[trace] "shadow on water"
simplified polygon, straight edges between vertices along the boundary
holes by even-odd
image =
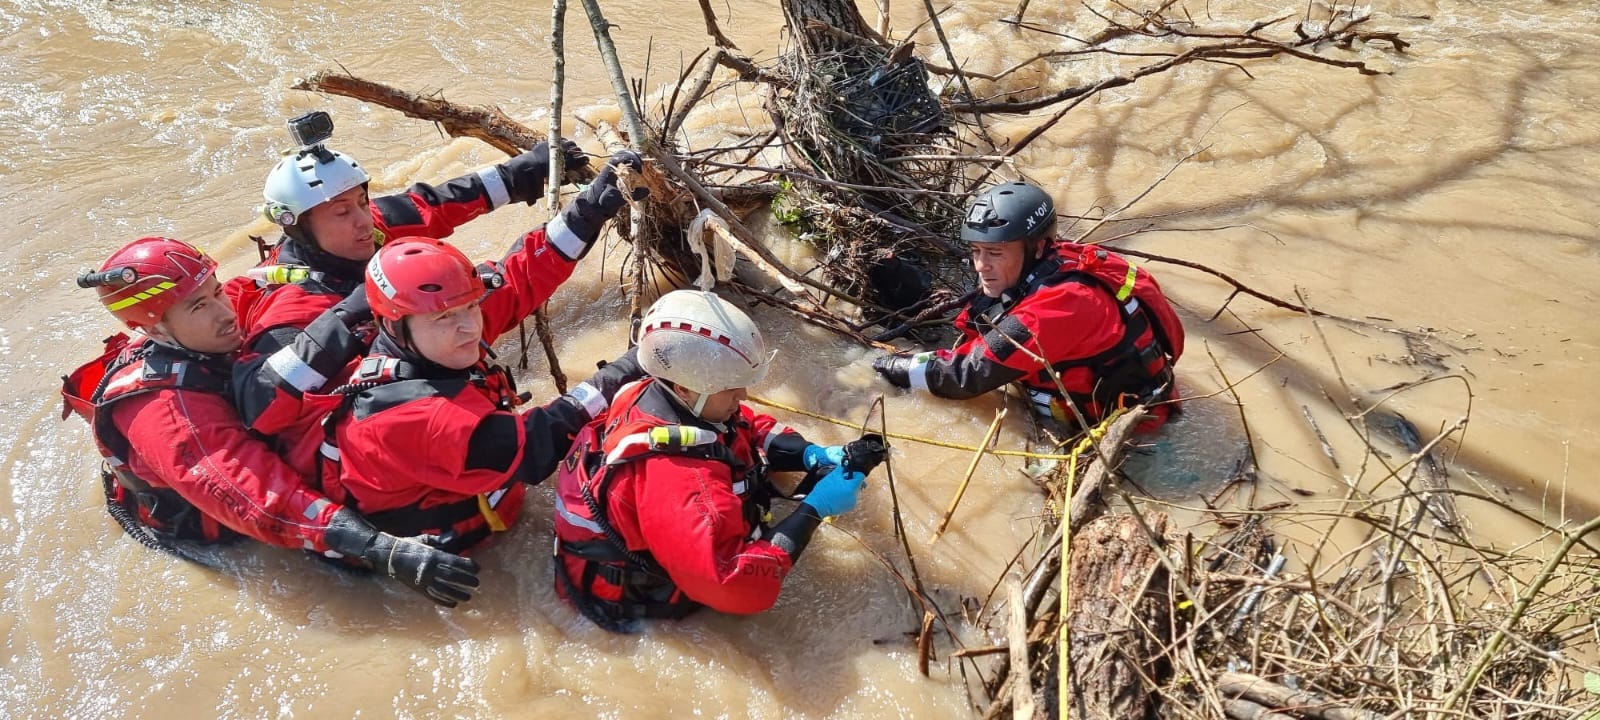
[[[1150,496],[1165,500],[1191,499],[1198,495],[1208,496],[1235,475],[1248,452],[1248,443],[1236,408],[1221,396],[1184,401],[1183,410],[1154,433],[1137,437],[1121,469],[1131,484]]]

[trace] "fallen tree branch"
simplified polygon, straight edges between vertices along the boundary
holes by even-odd
[[[1295,713],[1323,720],[1378,720],[1381,716],[1375,713],[1343,706],[1312,693],[1291,689],[1250,674],[1234,672],[1222,672],[1215,678],[1217,690],[1226,697],[1240,697],[1267,707],[1290,710]]]
[[[449,137],[471,137],[482,141],[512,156],[519,154],[545,140],[545,136],[512,119],[496,107],[461,105],[436,97],[423,96],[346,74],[323,71],[293,85],[296,89],[352,98],[396,110],[410,117],[435,123]]]

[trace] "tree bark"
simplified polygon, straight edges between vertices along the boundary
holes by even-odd
[[[1250,674],[1231,672],[1223,672],[1216,677],[1215,684],[1219,692],[1227,699],[1241,698],[1269,708],[1286,710],[1304,716],[1321,720],[1376,720],[1381,716],[1376,713],[1347,707],[1326,699],[1314,693],[1292,689]]]
[[[1154,717],[1155,705],[1144,678],[1160,679],[1164,674],[1155,661],[1170,636],[1166,571],[1138,521],[1128,514],[1101,517],[1073,535],[1069,578],[1071,597],[1069,654],[1070,666],[1068,712],[1072,717],[1123,720]],[[1154,511],[1145,518],[1152,531],[1164,537],[1170,523],[1167,515]]]
[[[784,0],[781,4],[788,27],[798,34],[803,54],[811,54],[837,51],[846,44],[840,33],[861,38],[874,38],[876,35],[864,20],[854,0]]]

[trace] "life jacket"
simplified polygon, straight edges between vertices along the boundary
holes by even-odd
[[[337,428],[347,419],[358,421],[408,402],[435,397],[453,399],[474,387],[488,392],[499,409],[510,411],[527,399],[517,393],[513,378],[503,366],[481,362],[469,371],[450,377],[432,377],[417,365],[388,355],[371,355],[363,359],[349,383],[333,391],[341,401],[323,420],[324,434],[318,471],[323,491],[333,501],[359,510],[377,529],[402,537],[430,534],[439,536],[439,547],[453,553],[477,544],[493,533],[507,530],[516,519],[506,508],[520,508],[525,489],[521,481],[514,478],[496,491],[427,507],[414,506],[368,511],[352,496],[341,481],[341,454],[337,439]]]
[[[770,503],[775,491],[766,480],[767,466],[750,438],[750,428],[736,415],[724,433],[703,426],[672,423],[673,408],[641,408],[642,395],[654,385],[653,380],[626,385],[613,401],[612,412],[587,424],[574,440],[573,447],[558,470],[556,499],[556,573],[561,590],[586,616],[603,627],[615,630],[620,622],[633,619],[677,619],[702,607],[682,592],[648,550],[631,550],[610,517],[610,494],[621,467],[658,455],[678,455],[720,462],[730,466],[733,492],[741,498],[744,517],[754,541],[767,536],[771,520]],[[569,575],[563,557],[578,560],[583,568],[576,583]],[[609,600],[595,591],[601,585],[621,600]]]
[[[167,539],[190,540],[212,543],[235,539],[239,534],[207,516],[172,489],[134,474],[129,463],[131,443],[113,422],[113,405],[121,400],[156,391],[172,389],[226,395],[229,383],[228,374],[214,365],[146,340],[136,344],[123,332],[107,338],[103,354],[63,378],[63,421],[75,412],[90,424],[97,447],[104,460],[101,475],[109,512],[121,522],[119,510]]]
[[[299,243],[285,238],[277,243],[263,261],[240,278],[233,278],[224,288],[238,315],[240,327],[247,333],[243,346],[251,349],[266,331],[286,325],[303,328],[324,311],[348,296],[364,282],[363,264],[334,257],[319,250],[308,250]],[[374,239],[380,246],[383,241],[382,231],[374,230]],[[373,339],[369,333],[363,340],[369,342]]]
[[[1091,418],[1100,418],[1120,404],[1148,403],[1171,398],[1174,387],[1172,366],[1183,352],[1184,337],[1182,324],[1151,273],[1123,257],[1097,246],[1061,242],[1050,256],[1040,260],[1023,281],[997,298],[978,297],[962,317],[967,331],[980,336],[1019,304],[1043,288],[1074,282],[1102,291],[1115,301],[1123,325],[1118,339],[1104,351],[1088,357],[1062,359],[1051,364],[1049,368],[1062,378],[1069,399]],[[1071,425],[1077,421],[1050,372],[1042,369],[1020,380],[1039,412]],[[1066,372],[1076,368],[1088,369],[1088,381],[1072,381]]]

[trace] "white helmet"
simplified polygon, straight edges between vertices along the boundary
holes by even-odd
[[[638,341],[638,355],[641,368],[650,375],[701,394],[701,405],[706,396],[726,390],[752,386],[764,379],[775,352],[768,353],[759,328],[744,312],[708,291],[677,290],[663,295],[647,310],[642,319]]]
[[[318,146],[300,150],[281,159],[270,172],[265,185],[263,214],[268,220],[285,227],[295,225],[307,211],[351,189],[369,183],[370,177],[350,156]]]

